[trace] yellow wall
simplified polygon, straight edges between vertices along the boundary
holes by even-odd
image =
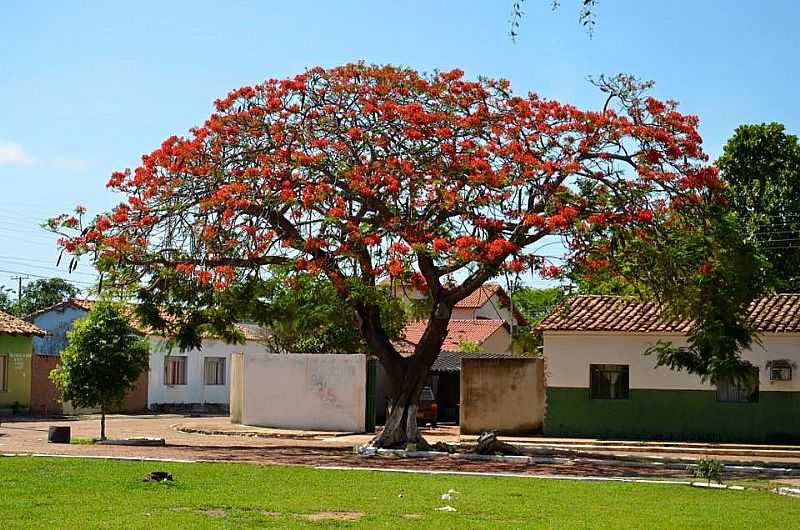
[[[460,433],[465,434],[476,434],[487,431],[493,431],[505,434],[521,434],[541,432],[544,415],[544,372],[542,359],[528,358],[509,358],[477,359],[463,358],[460,376]]]
[[[0,410],[7,412],[11,410],[14,403],[19,403],[23,412],[27,412],[30,404],[31,378],[31,362],[32,336],[20,336],[0,335],[0,356],[8,356],[7,369],[7,388],[6,392],[0,391]]]

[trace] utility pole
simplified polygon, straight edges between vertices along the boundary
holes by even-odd
[[[12,276],[11,279],[13,280],[17,280],[18,282],[18,297],[17,299],[19,307],[21,308],[21,303],[22,285],[22,281],[31,278],[27,275],[21,275],[19,276]]]

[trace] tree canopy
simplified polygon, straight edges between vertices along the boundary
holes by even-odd
[[[105,414],[109,408],[122,402],[127,394],[134,386],[138,377],[149,366],[149,345],[145,339],[137,335],[130,322],[130,317],[117,305],[107,302],[96,302],[85,318],[75,322],[73,330],[68,333],[68,345],[61,354],[60,364],[50,374],[62,400],[71,402],[78,407],[100,407],[102,415],[101,428],[101,439],[105,439]]]
[[[14,313],[14,309],[15,303],[13,299],[10,294],[12,290],[4,286],[0,285],[0,311],[2,311],[10,313]]]
[[[248,318],[258,322],[265,327],[263,342],[272,352],[333,353],[368,353],[369,350],[359,329],[348,301],[339,296],[331,281],[323,274],[296,275],[282,267],[272,267],[269,276],[262,280],[252,281],[246,286],[233,286],[227,296],[240,303],[250,303],[250,308],[246,310]],[[392,340],[399,339],[409,312],[400,300],[392,296],[387,289],[369,291],[354,284],[350,290],[356,296],[371,297],[373,302],[379,306],[383,323],[388,337]]]
[[[778,291],[800,292],[800,146],[797,136],[786,133],[783,125],[778,123],[739,126],[726,144],[717,164],[727,185],[726,193],[732,209],[737,213],[746,236],[764,256],[771,266],[770,285]]]
[[[23,287],[21,299],[13,301],[10,294],[13,290],[0,286],[0,309],[14,314],[21,317],[76,296],[80,293],[80,289],[68,281],[61,278],[51,278],[47,279],[36,279]]]
[[[453,306],[500,272],[530,270],[546,276],[560,274],[561,269],[534,251],[536,241],[555,235],[579,242],[593,230],[652,232],[681,211],[703,209],[721,197],[721,181],[702,150],[697,117],[679,114],[676,103],[657,100],[644,93],[650,85],[624,75],[595,81],[603,97],[598,110],[585,110],[532,94],[515,96],[506,80],[466,80],[460,70],[425,75],[403,67],[350,64],[329,69],[315,68],[294,77],[238,89],[216,102],[216,113],[187,137],[169,137],[135,169],[113,173],[108,186],[124,195],[124,201],[111,211],[86,220],[82,210],[50,220],[51,229],[63,232],[62,246],[77,256],[90,254],[111,285],[133,285],[143,306],[157,305],[191,329],[179,337],[183,345],[195,345],[202,338],[190,330],[202,321],[222,325],[236,310],[224,295],[233,287],[267,275],[266,265],[285,265],[297,275],[324,274],[353,312],[366,345],[382,362],[392,383],[393,407],[377,445],[394,445],[420,441],[415,419],[416,400],[444,341]],[[373,289],[380,277],[409,282],[428,294],[427,326],[412,355],[402,356],[393,345],[379,303],[359,291]],[[583,245],[570,245],[572,259],[591,254]],[[156,311],[151,311],[150,325],[164,326]]]

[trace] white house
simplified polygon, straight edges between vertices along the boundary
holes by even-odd
[[[656,358],[642,354],[659,340],[683,346],[689,322],[666,322],[660,319],[657,305],[613,296],[578,296],[565,301],[536,328],[543,333],[547,391],[544,432],[551,435],[570,436],[721,440],[766,442],[800,440],[800,375],[797,370],[800,359],[800,294],[767,296],[753,301],[748,313],[761,341],[741,355],[758,372],[758,384],[751,385],[725,380],[713,384],[688,373],[655,366]]]
[[[482,320],[502,320],[514,326],[527,324],[525,319],[519,311],[512,306],[510,297],[500,285],[493,283],[486,283],[465,298],[456,303],[452,311],[451,319],[455,321]],[[426,295],[411,285],[400,282],[392,282],[385,280],[380,284],[389,288],[393,296],[408,301],[423,300]]]
[[[148,405],[151,410],[164,410],[192,408],[206,410],[227,410],[230,400],[231,355],[240,351],[249,354],[266,352],[264,348],[258,340],[257,332],[250,326],[240,326],[246,337],[245,344],[228,344],[218,339],[204,339],[202,349],[181,352],[176,349],[170,351],[164,338],[155,336],[147,336],[151,346],[149,379],[148,384]]]
[[[245,337],[245,344],[228,344],[221,340],[212,338],[204,339],[202,349],[180,352],[177,348],[170,350],[164,337],[154,335],[142,329],[151,345],[149,370],[146,377],[133,393],[137,404],[131,411],[146,407],[152,410],[195,409],[226,410],[229,405],[230,372],[231,354],[235,352],[261,353],[265,351],[259,340],[260,329],[250,324],[238,324]],[[67,344],[67,332],[72,329],[74,321],[84,317],[92,307],[95,301],[82,299],[71,299],[29,315],[28,320],[35,323],[48,332],[47,336],[34,340],[34,352],[44,355],[58,356]],[[141,328],[138,321],[133,323],[136,328]]]

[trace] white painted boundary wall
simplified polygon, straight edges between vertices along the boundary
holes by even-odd
[[[331,431],[364,432],[365,426],[367,359],[365,355],[325,354],[240,354],[236,353],[232,363],[231,408],[231,422],[248,425],[275,428]]]

